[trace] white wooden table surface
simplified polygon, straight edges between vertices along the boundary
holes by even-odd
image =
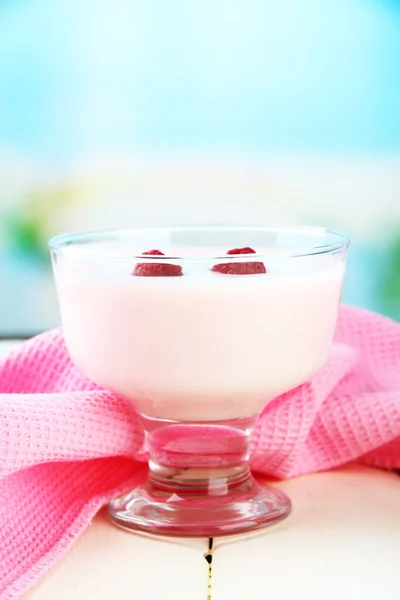
[[[281,525],[254,534],[214,540],[211,600],[247,600],[253,599],[285,600],[400,600],[400,478],[394,474],[352,465],[335,471],[298,478],[278,484],[292,497],[294,508],[292,516]],[[96,517],[72,549],[28,596],[28,600],[72,600],[132,598],[143,600],[208,600],[208,565],[204,557],[209,542],[205,539],[164,539],[127,533],[112,526],[103,510]],[[0,346],[0,355],[14,344],[2,342]]]

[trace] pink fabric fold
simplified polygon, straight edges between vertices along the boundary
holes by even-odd
[[[112,496],[144,479],[146,469],[141,452],[144,436],[140,419],[129,404],[91,382],[74,366],[67,354],[61,330],[53,330],[27,342],[0,361],[0,598],[10,600],[20,597],[67,551],[95,514]],[[334,343],[328,360],[313,380],[276,399],[267,406],[259,418],[252,439],[252,469],[281,479],[334,467],[352,461],[383,468],[400,468],[400,324],[364,310],[341,306]]]

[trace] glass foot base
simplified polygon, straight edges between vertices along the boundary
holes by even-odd
[[[211,485],[207,490],[182,487],[170,489],[161,489],[150,481],[128,493],[111,501],[109,508],[110,519],[118,526],[131,531],[140,531],[153,534],[181,537],[210,537],[235,534],[273,525],[287,517],[291,511],[291,500],[280,490],[271,486],[258,484],[254,478],[250,476],[244,481],[231,485],[231,480],[227,486],[221,478],[214,488],[210,480]]]

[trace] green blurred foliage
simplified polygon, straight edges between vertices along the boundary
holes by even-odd
[[[46,241],[46,234],[47,220],[45,212],[43,209],[46,202],[44,197],[39,193],[33,193],[26,198],[21,205],[10,211],[4,215],[3,224],[3,237],[8,247],[12,252],[17,253],[36,260],[46,260],[48,252]]]
[[[378,292],[380,297],[385,314],[395,319],[400,320],[400,230],[388,247],[388,254],[386,263],[386,267],[383,272],[381,281],[379,283],[379,288]]]
[[[47,243],[49,238],[57,232],[57,225],[63,212],[66,208],[70,210],[75,200],[75,190],[68,186],[39,189],[26,196],[15,208],[7,212],[3,217],[1,225],[2,240],[10,251],[21,255],[27,258],[42,261],[50,264],[49,253]]]
[[[39,259],[44,260],[47,253],[47,249],[43,242],[43,238],[41,228],[41,224],[38,220],[35,215],[23,213],[14,213],[7,216],[5,220],[6,238],[9,246],[13,251]]]

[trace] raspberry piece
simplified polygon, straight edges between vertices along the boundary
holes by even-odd
[[[256,252],[252,248],[248,247],[243,247],[245,248],[236,248],[228,251],[227,253],[228,255],[243,254],[255,254]]]
[[[182,276],[183,274],[182,266],[167,263],[137,263],[132,274],[136,276],[147,277],[161,277]]]
[[[164,256],[164,253],[159,250],[155,249],[141,253],[143,254],[141,255],[147,255],[160,256]]]
[[[137,263],[132,274],[135,276],[148,277],[182,276],[183,274],[182,268],[181,266],[168,263],[160,263],[152,262],[150,263]],[[142,255],[155,256],[164,256],[164,253],[158,250],[153,249],[142,253]]]
[[[262,262],[249,262],[237,263],[231,262],[233,263],[217,264],[212,267],[212,271],[215,272],[231,275],[240,275],[261,274],[267,272],[265,266]]]
[[[228,263],[217,264],[212,267],[212,271],[224,274],[233,275],[239,275],[262,274],[267,272],[264,263],[260,262],[234,262]],[[256,253],[251,247],[246,247],[242,248],[236,248],[228,251],[227,255],[248,254],[254,254]]]

